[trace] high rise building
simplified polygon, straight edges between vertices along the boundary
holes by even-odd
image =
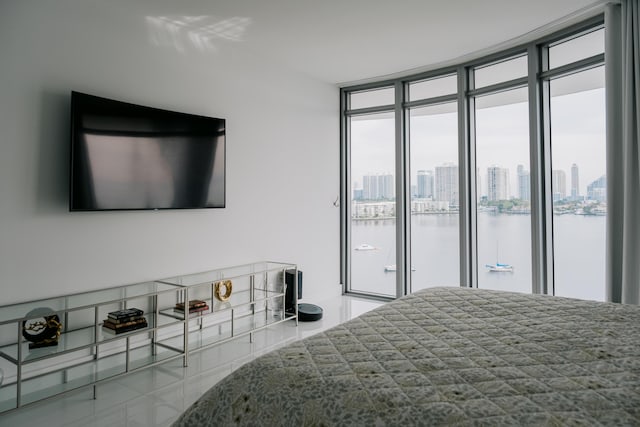
[[[571,198],[574,200],[578,199],[580,194],[579,193],[579,172],[577,164],[573,163],[571,169]]]
[[[385,173],[387,174],[367,175],[363,176],[363,180],[362,199],[367,200],[371,200],[394,199],[395,192],[394,179],[393,174]]]
[[[562,200],[566,198],[566,173],[562,170],[552,170],[552,187],[553,201],[557,201]]]
[[[377,176],[371,175],[364,175],[363,178],[363,189],[362,198],[365,200],[377,200],[379,197],[378,185],[378,181]]]
[[[502,168],[495,165],[487,168],[487,199],[490,201],[505,200],[509,200],[509,170],[506,168]]]
[[[450,206],[459,206],[459,200],[458,171],[458,166],[451,163],[447,163],[443,165],[435,167],[435,196],[437,201],[445,201],[449,202]]]
[[[524,165],[518,165],[517,168],[518,193],[519,199],[526,201],[530,201],[530,175],[529,171],[524,170]]]
[[[379,193],[378,195],[378,199],[388,199],[386,200],[394,199],[395,191],[394,178],[392,174],[386,174],[378,175],[378,189]]]
[[[433,199],[434,193],[434,177],[432,171],[419,170],[417,173],[417,198],[423,198],[427,199],[429,198]]]
[[[605,174],[597,179],[587,186],[587,198],[590,200],[595,200],[601,202],[606,202],[606,194],[607,196],[606,189],[607,183]]]

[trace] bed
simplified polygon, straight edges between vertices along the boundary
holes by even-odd
[[[209,390],[179,417],[174,426],[247,425],[337,425],[640,425],[640,307],[546,296],[452,287],[423,290],[386,304],[346,323],[264,355],[241,367]]]

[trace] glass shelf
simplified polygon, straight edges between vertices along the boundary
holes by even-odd
[[[29,318],[28,313],[35,309],[42,308],[48,308],[57,313],[88,308],[120,301],[147,296],[151,296],[179,289],[178,285],[158,281],[154,281],[89,292],[54,298],[33,301],[3,306],[0,306],[0,325],[4,324],[13,323]]]
[[[244,315],[233,320],[233,334],[232,332],[231,319],[207,325],[206,327],[190,330],[188,340],[188,347],[190,352],[204,349],[214,345],[218,345],[231,340],[240,338],[265,328],[291,319],[290,315],[283,317],[275,315],[266,315],[264,311],[253,315]],[[183,338],[180,336],[161,341],[162,344],[173,347],[182,346]]]
[[[282,298],[286,295],[282,292],[269,291],[255,288],[253,301],[251,298],[250,290],[234,291],[229,301],[220,301],[214,298],[199,298],[199,300],[207,302],[208,309],[197,312],[190,313],[189,319],[205,316],[209,314],[222,312],[232,310],[252,304],[258,304],[279,298]],[[173,307],[168,309],[160,310],[160,314],[179,320],[184,320],[184,312],[176,311]]]
[[[213,282],[225,279],[231,279],[256,275],[258,274],[273,273],[287,269],[295,269],[297,265],[284,263],[270,262],[262,262],[214,270],[164,279],[159,282],[170,285],[187,287],[197,285]]]
[[[96,327],[92,325],[87,327],[62,333],[58,341],[58,345],[54,346],[30,349],[28,341],[22,341],[22,363],[26,364],[72,352],[93,347],[97,344],[102,344],[119,340],[128,336],[154,332],[154,328],[162,328],[166,326],[177,325],[182,323],[173,319],[162,316],[156,320],[153,315],[148,314],[144,316],[147,320],[147,327],[119,334],[112,333],[104,330],[101,322],[97,328],[97,341],[95,340],[96,336]],[[11,344],[6,346],[0,347],[0,356],[14,363],[18,363],[18,348],[17,344]]]
[[[182,352],[173,351],[169,349],[156,346],[155,354],[152,353],[152,348],[150,344],[137,347],[129,351],[129,366],[126,365],[126,352],[123,351],[103,357],[95,361],[88,361],[71,366],[61,370],[35,376],[22,380],[21,385],[22,390],[21,401],[22,405],[35,402],[52,396],[109,379],[127,373],[181,356]],[[13,386],[9,385],[9,391],[13,391],[13,395],[9,393],[0,393],[0,409],[10,409],[15,407],[15,383]]]

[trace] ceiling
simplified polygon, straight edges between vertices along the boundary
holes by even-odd
[[[205,52],[222,48],[242,48],[325,82],[341,85],[443,66],[533,39],[547,32],[602,11],[604,0],[394,0],[192,0],[188,2],[162,0],[153,2],[153,14],[149,9],[150,2],[144,2],[147,24],[155,29],[156,43],[172,43],[178,50],[188,44]],[[181,31],[184,37],[177,42],[176,36]]]

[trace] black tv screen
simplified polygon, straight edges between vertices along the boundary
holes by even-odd
[[[225,120],[159,109],[103,98],[73,91],[71,97],[71,146],[70,211],[225,208]]]

